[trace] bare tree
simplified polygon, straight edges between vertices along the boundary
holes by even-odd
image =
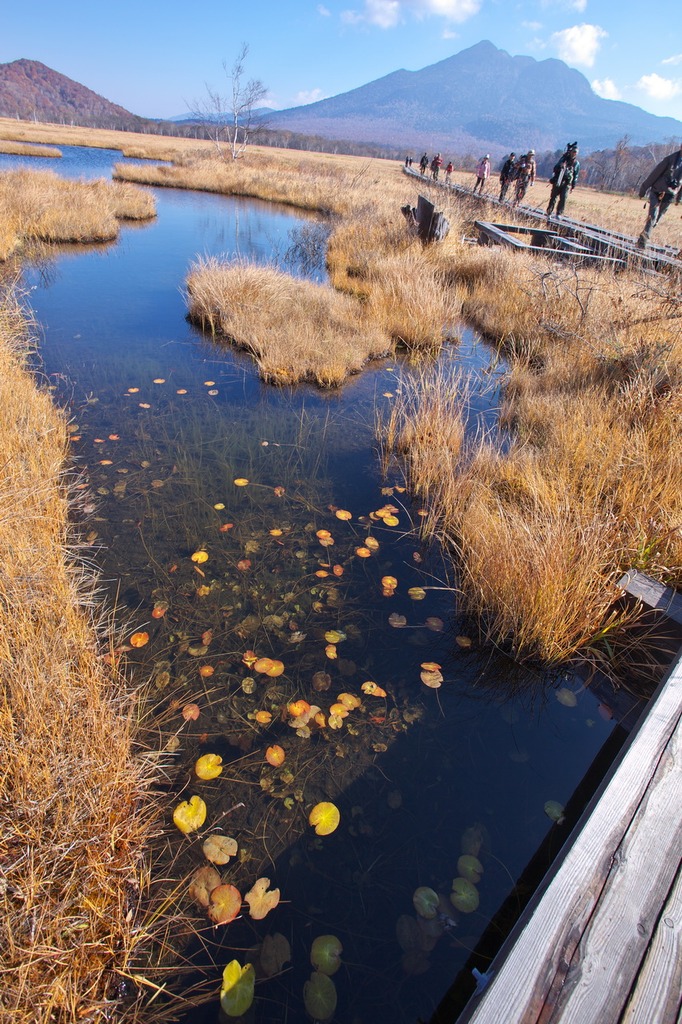
[[[256,111],[267,95],[267,89],[260,79],[249,79],[245,82],[246,62],[249,50],[248,44],[244,42],[231,68],[223,61],[223,69],[230,87],[226,97],[206,84],[207,99],[197,104],[193,114],[200,122],[208,138],[212,140],[220,156],[225,159],[228,153],[234,161],[242,154],[250,142],[266,128],[266,123]]]

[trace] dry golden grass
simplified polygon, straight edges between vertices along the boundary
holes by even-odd
[[[49,146],[0,140],[0,153],[11,155],[38,156],[53,158],[58,158],[62,156],[61,152],[58,148]]]
[[[138,915],[138,902],[145,883],[143,857],[158,826],[146,791],[152,775],[148,763],[135,753],[136,703],[123,678],[105,666],[92,613],[92,582],[70,552],[69,503],[63,469],[68,455],[66,420],[23,366],[25,335],[21,312],[6,293],[0,304],[0,457],[3,469],[0,491],[0,730],[3,763],[0,772],[0,855],[3,871],[0,887],[0,1019],[3,1024],[39,1024],[110,1019],[117,981],[130,970],[147,937]]]
[[[310,380],[323,387],[337,386],[351,373],[357,373],[368,360],[386,354],[390,349],[390,339],[367,317],[360,304],[326,286],[295,279],[275,268],[252,265],[241,261],[222,263],[215,259],[205,259],[194,266],[187,280],[190,317],[204,327],[246,349],[255,357],[262,379],[275,384],[287,384]]]
[[[155,217],[155,205],[153,197],[148,191],[123,183],[100,180],[89,182],[67,180],[50,171],[16,170],[0,174],[0,209],[2,213],[0,233],[0,260],[5,258],[27,240],[37,240],[51,243],[60,242],[77,242],[82,243],[107,241],[117,237],[122,219],[143,220]]]

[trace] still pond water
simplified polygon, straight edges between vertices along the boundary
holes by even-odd
[[[290,210],[196,193],[155,190],[158,218],[143,226],[124,226],[116,244],[94,248],[65,247],[25,277],[38,327],[42,369],[72,417],[74,465],[86,485],[83,553],[99,567],[125,636],[147,631],[151,641],[126,656],[141,680],[153,676],[158,734],[173,804],[199,794],[209,808],[204,832],[184,837],[168,822],[174,878],[186,878],[204,862],[201,841],[212,830],[235,838],[240,851],[222,873],[243,895],[264,875],[283,902],[261,921],[245,917],[214,930],[197,907],[199,937],[187,950],[193,965],[204,963],[217,995],[222,968],[233,958],[257,963],[256,997],[249,1021],[306,1021],[302,995],[314,938],[334,934],[343,945],[342,964],[333,978],[338,998],[334,1021],[370,1024],[447,1020],[473,988],[472,965],[483,971],[543,870],[556,854],[624,735],[597,697],[570,679],[542,680],[489,651],[458,644],[465,627],[458,620],[443,561],[418,538],[419,509],[404,491],[398,466],[382,477],[375,427],[377,409],[385,415],[410,368],[396,360],[375,364],[332,395],[306,388],[275,390],[260,383],[250,359],[210,340],[188,324],[181,286],[196,256],[225,253],[302,270],[288,256],[305,221]],[[342,692],[362,699],[334,728],[297,729],[286,705],[302,698],[327,714]],[[483,869],[476,908],[463,914],[448,899],[462,853],[476,853]],[[117,152],[66,149],[69,161],[33,160],[30,164],[85,176],[108,176]],[[487,367],[493,355],[465,331],[439,358],[443,372]],[[277,932],[289,942],[292,962],[269,978],[260,958],[262,939]],[[318,838],[306,818],[318,801],[332,801],[342,814],[338,829]],[[444,896],[435,922],[416,919],[412,894],[423,885]],[[213,781],[198,781],[191,772],[197,756],[221,754],[225,770]],[[242,660],[248,650],[285,664],[281,676],[260,674]],[[434,661],[445,679],[437,690],[421,683],[422,663]],[[472,418],[494,416],[494,391],[473,401]],[[265,748],[277,743],[287,756],[280,768],[265,762]],[[217,999],[187,1019],[218,1021]],[[563,823],[550,820],[547,801],[569,806]],[[186,722],[181,709],[198,704],[199,718]],[[382,576],[394,576],[398,585],[382,594]],[[362,692],[373,681],[386,697]],[[0,168],[27,162],[2,157]],[[399,524],[385,525],[386,505]]]

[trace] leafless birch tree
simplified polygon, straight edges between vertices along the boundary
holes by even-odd
[[[222,67],[230,87],[226,96],[206,85],[206,99],[196,105],[193,115],[201,124],[207,135],[213,142],[219,155],[225,160],[229,154],[234,161],[267,125],[257,111],[267,95],[267,88],[260,79],[245,79],[247,58],[249,50],[248,44],[244,43],[230,69],[224,60]]]

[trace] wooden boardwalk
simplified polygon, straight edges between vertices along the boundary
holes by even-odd
[[[645,250],[638,248],[636,239],[621,233],[578,221],[566,216],[548,218],[543,209],[522,204],[515,206],[490,194],[474,194],[472,189],[455,183],[433,182],[429,175],[423,175],[417,170],[403,166],[403,173],[423,186],[452,193],[483,208],[486,204],[505,212],[505,218],[513,213],[545,229],[551,226],[551,234],[567,240],[573,240],[575,246],[557,244],[545,249],[543,255],[594,263],[598,257],[617,266],[632,264],[654,272],[682,272],[682,261],[677,250],[669,246],[649,244]],[[499,240],[490,237],[490,233],[479,231],[479,241],[488,243]],[[505,225],[507,237],[512,232],[523,233],[524,229],[520,226]],[[532,248],[524,243],[519,243],[518,248]],[[580,253],[581,247],[588,252]],[[537,251],[543,251],[538,245]]]
[[[681,652],[631,737],[563,849],[559,865],[551,870],[492,964],[488,986],[472,998],[455,1024],[682,1024],[682,656]],[[648,578],[635,573],[624,576],[624,589],[635,595]],[[679,614],[682,600],[667,589],[665,613]]]

